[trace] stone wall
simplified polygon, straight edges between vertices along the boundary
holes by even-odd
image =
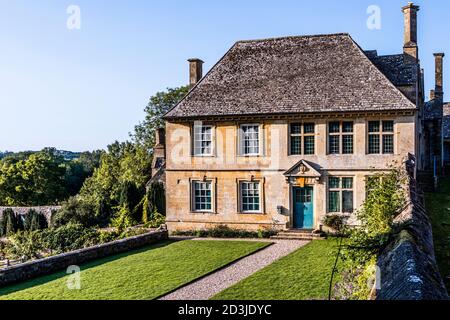
[[[50,222],[51,216],[53,211],[57,211],[57,210],[61,209],[61,206],[41,206],[37,207],[0,207],[0,217],[6,209],[12,209],[16,214],[21,215],[25,215],[30,209],[34,209],[34,210],[43,214],[44,214],[48,222]]]
[[[168,232],[165,230],[161,230],[109,243],[79,250],[30,262],[0,270],[0,287],[32,279],[41,276],[54,273],[63,270],[73,265],[80,265],[87,262],[99,259],[121,253],[127,252],[164,240],[168,239]]]
[[[432,228],[424,204],[423,194],[419,191],[414,177],[414,160],[410,159],[407,163],[407,169],[409,173],[408,194],[408,204],[402,213],[396,218],[397,232],[390,244],[378,258],[378,266],[380,270],[380,288],[377,292],[377,300],[445,300],[449,298],[441,276],[438,269],[435,257]]]

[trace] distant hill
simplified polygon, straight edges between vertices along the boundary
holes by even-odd
[[[75,152],[63,150],[56,150],[56,154],[63,157],[66,161],[71,161],[80,157],[81,153],[79,152]],[[32,151],[16,152],[18,153],[6,151],[4,152],[0,151],[0,160],[8,156],[21,155],[27,155],[35,153],[39,152],[37,151]]]

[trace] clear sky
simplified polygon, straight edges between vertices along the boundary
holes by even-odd
[[[79,0],[0,0],[0,150],[36,150],[49,146],[75,151],[91,150],[105,147],[115,140],[125,140],[132,129],[144,116],[143,109],[151,95],[166,88],[183,85],[188,82],[187,58],[196,57],[204,59],[206,72],[238,40],[281,36],[347,32],[365,49],[377,49],[382,54],[401,53],[403,41],[403,19],[401,8],[408,0],[330,0],[312,1],[290,0]],[[426,92],[434,87],[434,63],[433,52],[442,51],[450,53],[448,14],[450,10],[450,0],[422,0],[415,2],[422,7],[419,16],[419,39],[421,60],[426,72]],[[372,30],[367,27],[367,7],[377,5],[381,10],[381,30]],[[77,5],[81,12],[80,29],[69,30],[66,21],[74,15],[66,13],[69,5]],[[445,63],[445,89],[450,95],[450,63]]]

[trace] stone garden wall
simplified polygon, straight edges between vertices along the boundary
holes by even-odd
[[[42,206],[38,207],[0,207],[0,217],[6,209],[12,209],[16,214],[21,215],[25,215],[30,209],[34,209],[34,210],[43,214],[44,214],[47,219],[48,222],[50,222],[52,212],[61,209],[61,206]]]
[[[87,262],[114,255],[131,251],[164,240],[168,239],[168,233],[165,229],[160,231],[155,231],[145,234],[96,246],[38,260],[29,262],[0,270],[0,287],[32,279],[37,277],[54,273],[60,271],[65,270],[70,266],[77,266]]]
[[[377,290],[377,300],[445,300],[449,298],[441,276],[438,269],[435,257],[432,228],[429,218],[424,206],[423,194],[418,190],[417,183],[414,178],[414,160],[410,159],[407,163],[407,168],[409,175],[408,191],[409,197],[407,207],[396,219],[398,231],[389,245],[379,257],[378,266],[381,272],[379,290]]]

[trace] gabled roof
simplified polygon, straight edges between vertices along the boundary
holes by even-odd
[[[311,165],[308,161],[302,160],[296,164],[290,169],[284,173],[284,176],[289,177],[299,177],[316,178],[320,178],[322,175],[319,171],[318,169],[314,168],[312,164]]]
[[[229,51],[191,91],[179,104],[166,114],[166,119],[195,118],[205,116],[280,114],[290,114],[332,112],[409,110],[417,109],[415,105],[406,98],[367,57],[364,53],[348,34],[332,34],[326,35],[293,37],[237,42]]]
[[[414,85],[417,81],[418,74],[417,70],[418,66],[417,64],[409,64],[405,63],[404,54],[378,56],[377,51],[367,51],[365,52],[368,57],[379,70],[396,86],[405,86]]]

